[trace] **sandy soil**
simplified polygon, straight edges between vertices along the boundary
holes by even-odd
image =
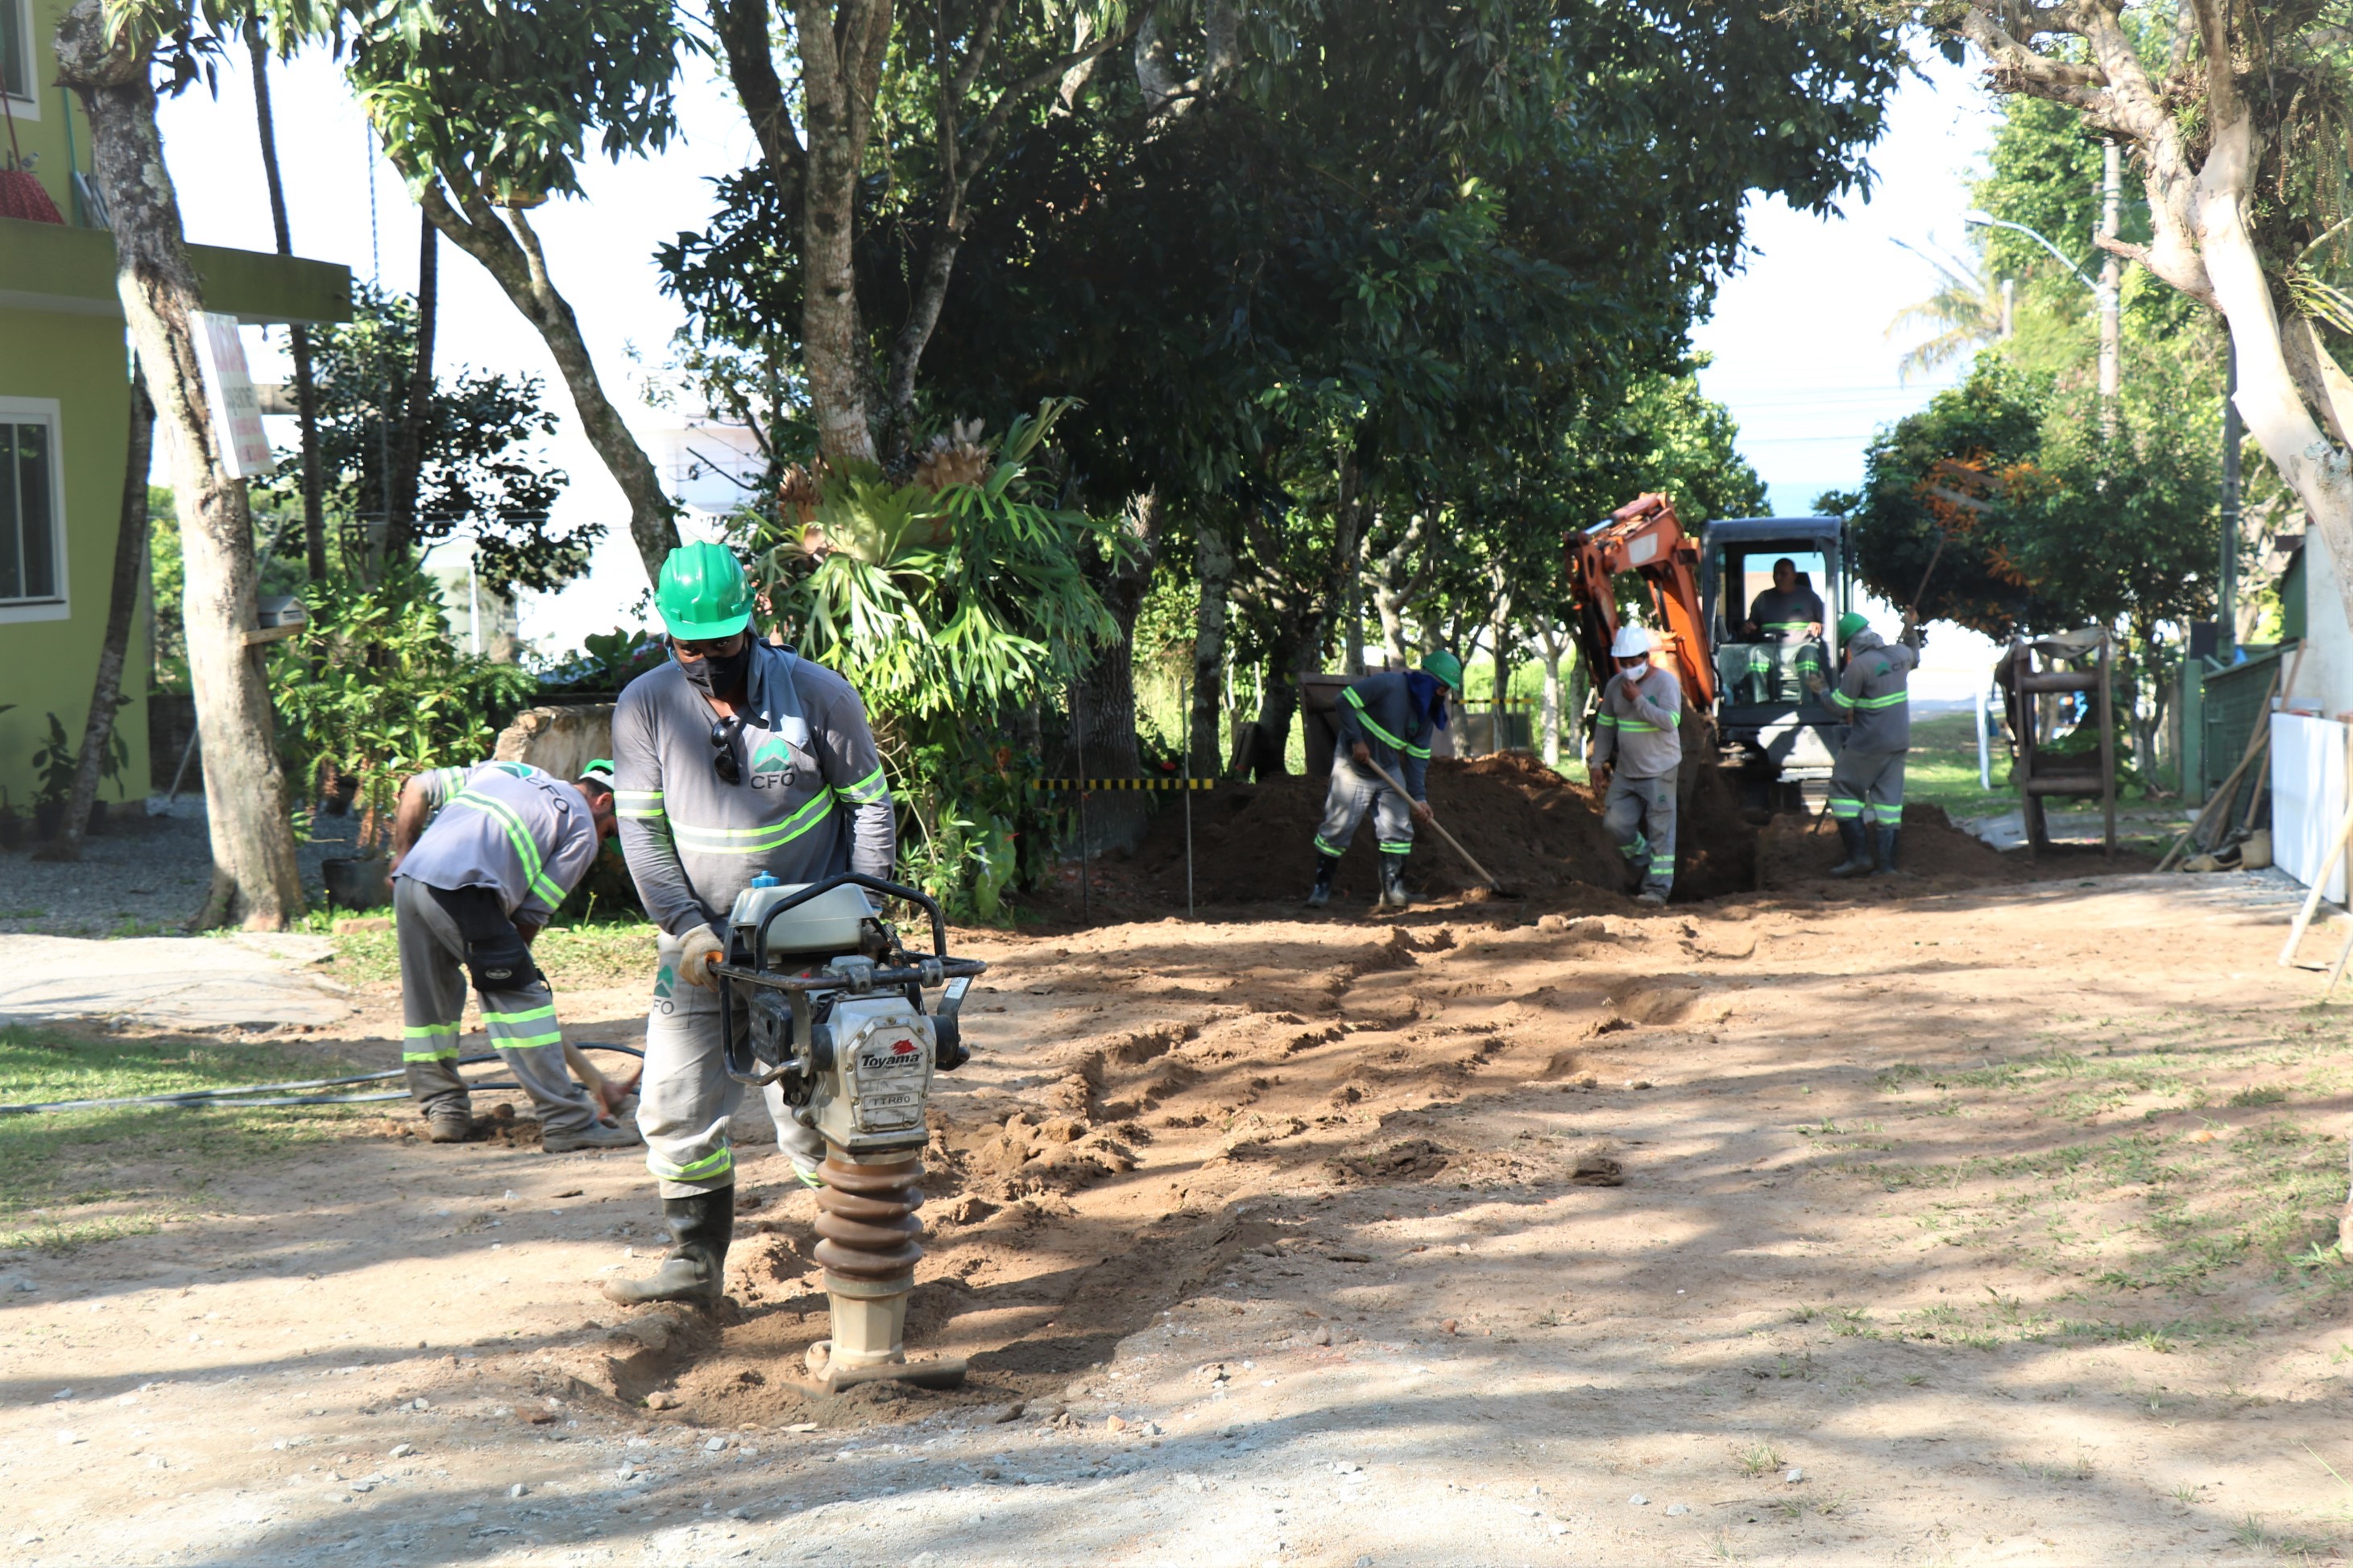
[[[728,1310],[615,1310],[594,1287],[654,1252],[656,1205],[634,1158],[540,1155],[526,1139],[436,1148],[380,1128],[232,1175],[162,1233],[13,1263],[0,1276],[0,1467],[12,1503],[0,1552],[13,1562],[1579,1563],[2245,1562],[2339,1552],[2353,1461],[2342,1270],[2282,1265],[2286,1249],[2333,1240],[2347,1124],[2341,1030],[2310,1012],[2311,977],[2272,966],[2284,912],[2217,887],[2102,874],[2092,858],[2025,879],[2014,863],[1863,886],[1808,883],[1652,913],[1587,889],[1563,902],[1456,901],[1388,921],[1240,907],[1039,935],[965,934],[996,967],[966,1018],[978,1058],[938,1099],[915,1346],[974,1358],[965,1391],[813,1394],[797,1373],[825,1317],[807,1255],[809,1206],[771,1152],[748,1158]],[[631,984],[563,998],[576,1036],[635,1043],[641,994]],[[2301,1163],[2307,1207],[2241,1215],[2232,1186]],[[352,1054],[392,1057],[393,997],[377,986]],[[1766,837],[1767,871],[1804,850]]]

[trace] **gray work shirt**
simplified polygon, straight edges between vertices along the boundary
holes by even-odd
[[[786,883],[808,883],[849,870],[886,879],[894,868],[895,827],[882,767],[860,699],[841,676],[780,648],[756,642],[740,726],[731,742],[742,782],[727,785],[716,775],[712,734],[717,714],[674,660],[635,679],[620,693],[613,722],[616,805],[624,856],[649,914],[664,931],[678,937],[703,923],[719,931],[737,895],[763,870]]]
[[[1758,625],[1761,636],[1766,641],[1788,644],[1807,639],[1809,626],[1820,626],[1825,618],[1822,599],[1810,588],[1799,584],[1787,591],[1769,586],[1758,594],[1751,605],[1749,619]]]
[[[1918,663],[1918,652],[1905,644],[1889,644],[1868,628],[1855,634],[1847,643],[1845,667],[1837,684],[1823,693],[1824,702],[1851,726],[1843,748],[1862,754],[1897,753],[1909,750],[1908,674]]]
[[[1679,680],[1672,673],[1653,660],[1637,679],[1623,670],[1612,676],[1603,693],[1594,737],[1593,756],[1596,765],[1610,764],[1616,773],[1631,780],[1661,777],[1677,771],[1682,756],[1680,728],[1683,704]]]
[[[491,761],[468,767],[441,768],[418,775],[436,815],[402,862],[397,876],[448,891],[476,886],[494,889],[507,916],[543,926],[595,862],[599,847],[593,817],[577,788],[528,763]]]

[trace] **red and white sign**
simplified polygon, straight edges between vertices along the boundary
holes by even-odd
[[[275,462],[264,428],[259,397],[251,381],[236,316],[216,312],[190,312],[191,330],[205,384],[210,418],[223,465],[232,478],[250,479],[269,472]]]

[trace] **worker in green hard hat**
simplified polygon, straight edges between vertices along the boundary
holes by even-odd
[[[1845,661],[1835,687],[1818,673],[1809,678],[1809,686],[1840,719],[1847,732],[1833,767],[1827,801],[1846,856],[1830,873],[1834,878],[1894,874],[1902,814],[1906,755],[1909,742],[1908,674],[1919,662],[1916,649],[1903,643],[1885,643],[1862,614],[1851,611],[1840,616],[1835,628]]]
[[[1461,695],[1464,670],[1458,656],[1441,649],[1427,654],[1417,670],[1383,672],[1356,681],[1344,690],[1335,713],[1337,737],[1324,816],[1314,840],[1319,862],[1305,905],[1318,909],[1328,902],[1342,856],[1368,809],[1373,816],[1380,868],[1380,905],[1405,908],[1412,901],[1404,883],[1404,868],[1412,846],[1414,825],[1432,819],[1425,794],[1431,737],[1448,725],[1447,698]]]
[[[843,677],[752,635],[752,587],[732,551],[701,541],[673,549],[661,570],[655,600],[668,631],[671,661],[634,679],[620,694],[613,721],[616,805],[624,856],[645,908],[660,931],[638,1116],[672,1244],[651,1278],[611,1283],[605,1294],[620,1302],[718,1300],[733,1220],[734,1155],[727,1131],[743,1089],[723,1068],[724,1032],[712,965],[725,956],[725,919],[737,896],[763,871],[786,883],[810,883],[850,870],[887,878],[895,861],[894,821],[881,763],[860,700]],[[825,1145],[771,1087],[765,1098],[782,1145],[805,1184],[818,1186]]]

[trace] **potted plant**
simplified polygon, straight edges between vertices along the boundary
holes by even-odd
[[[43,841],[56,838],[63,829],[66,810],[74,788],[79,763],[59,717],[53,711],[47,714],[49,729],[48,744],[34,752],[31,760],[38,779],[34,801],[36,834]]]

